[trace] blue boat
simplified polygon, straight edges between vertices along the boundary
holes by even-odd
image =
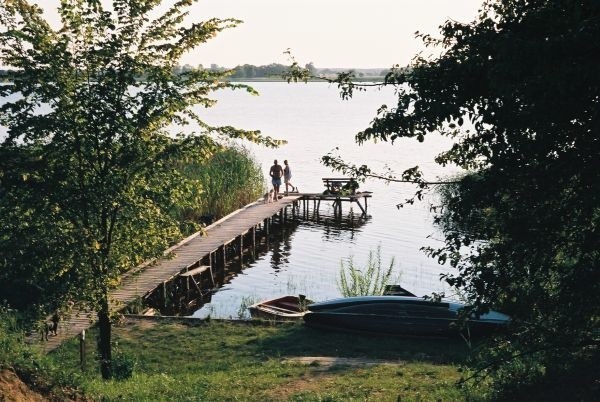
[[[307,305],[309,311],[302,317],[307,325],[317,327],[391,334],[410,335],[450,336],[462,333],[471,336],[479,336],[506,329],[510,321],[510,317],[500,312],[492,311],[477,316],[472,315],[462,327],[459,318],[460,311],[465,308],[464,304],[449,302],[439,302],[419,297],[386,295],[384,296],[365,296],[341,298]]]

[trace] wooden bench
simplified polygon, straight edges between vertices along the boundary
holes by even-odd
[[[323,183],[326,188],[326,191],[331,194],[338,194],[345,190],[349,190],[349,193],[354,194],[358,186],[358,182],[353,178],[322,178]]]
[[[189,270],[185,272],[180,273],[179,276],[183,278],[187,281],[188,287],[190,279],[194,285],[199,293],[202,295],[203,293],[202,289],[200,288],[199,281],[194,277],[202,274],[207,271],[211,272],[210,273],[210,278],[214,287],[215,282],[212,271],[210,266],[201,265],[201,266]]]

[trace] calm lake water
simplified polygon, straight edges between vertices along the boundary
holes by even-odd
[[[243,303],[289,294],[303,293],[312,300],[319,301],[341,296],[337,284],[341,262],[351,257],[360,268],[366,264],[369,252],[381,248],[383,265],[388,267],[392,257],[395,261],[396,282],[418,295],[449,290],[439,279],[439,274],[450,269],[425,256],[419,249],[423,246],[440,246],[441,235],[433,225],[429,205],[432,199],[399,209],[395,205],[414,194],[415,186],[410,184],[385,184],[374,179],[361,184],[360,190],[372,190],[373,196],[369,201],[369,219],[363,224],[352,229],[303,221],[281,241],[274,242],[268,252],[249,265],[213,296],[210,302],[194,313],[194,317],[237,318]],[[252,96],[242,91],[224,92],[217,95],[219,102],[214,108],[200,111],[206,122],[214,125],[225,124],[247,129],[259,129],[266,135],[287,140],[287,144],[277,149],[249,146],[266,175],[274,159],[289,160],[293,175],[292,182],[303,192],[323,192],[321,178],[341,176],[320,164],[321,157],[336,147],[346,160],[359,164],[365,163],[381,170],[386,166],[397,172],[416,165],[420,166],[428,179],[450,175],[457,171],[436,165],[433,160],[438,153],[450,146],[449,139],[433,135],[422,143],[408,140],[398,141],[393,145],[385,143],[356,145],[353,136],[369,124],[382,104],[394,105],[393,90],[359,92],[349,101],[342,101],[337,88],[324,83],[294,84],[270,82],[251,84],[261,95]],[[321,204],[322,214],[332,214],[332,206]],[[344,214],[349,213],[349,205],[344,205]]]
[[[269,251],[262,254],[214,295],[210,302],[194,313],[194,317],[238,318],[241,304],[287,294],[304,294],[315,302],[341,296],[337,286],[341,261],[346,261],[352,256],[357,266],[365,266],[370,251],[380,248],[384,267],[395,259],[396,282],[418,295],[448,290],[438,277],[452,268],[439,265],[420,251],[421,246],[440,246],[441,235],[432,224],[429,200],[399,209],[395,205],[414,194],[415,186],[410,184],[385,184],[380,181],[372,180],[360,185],[359,191],[372,190],[373,196],[369,201],[369,219],[361,225],[350,228],[306,222],[301,222],[283,238],[272,242]],[[246,129],[260,129],[264,134],[289,142],[276,150],[248,145],[267,177],[274,159],[289,160],[293,175],[292,182],[303,192],[320,192],[324,190],[321,178],[341,176],[320,164],[321,157],[336,148],[347,161],[359,164],[365,163],[381,172],[386,166],[399,173],[409,167],[419,165],[429,180],[454,174],[456,169],[442,168],[432,161],[437,154],[451,145],[449,139],[432,135],[422,143],[412,140],[403,140],[392,144],[384,143],[357,145],[354,140],[355,133],[367,127],[381,104],[394,105],[394,94],[391,89],[357,92],[349,102],[341,100],[338,89],[325,83],[294,84],[269,82],[251,84],[261,95],[253,96],[243,91],[224,91],[217,94],[218,103],[214,108],[198,110],[206,122],[213,125],[230,125]],[[332,206],[321,203],[321,214],[332,215]],[[0,139],[5,136],[5,129],[0,126]],[[344,205],[344,214],[349,213],[349,205]]]

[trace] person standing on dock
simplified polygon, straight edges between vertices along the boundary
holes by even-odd
[[[288,192],[288,188],[290,185],[292,189],[291,192],[298,192],[298,190],[296,186],[295,188],[291,182],[291,179],[292,175],[290,167],[287,160],[284,160],[284,165],[285,165],[284,169],[284,173],[285,193],[287,196]]]
[[[272,179],[272,183],[274,191],[273,201],[278,201],[279,190],[281,185],[281,178],[283,174],[283,170],[281,166],[282,165],[279,165],[277,160],[274,160],[274,164],[275,165],[271,166],[269,174]]]

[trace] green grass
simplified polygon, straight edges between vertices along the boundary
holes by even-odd
[[[465,359],[468,351],[460,340],[435,339],[416,339],[317,330],[298,324],[272,325],[210,321],[197,325],[130,320],[114,330],[117,352],[133,358],[137,362],[133,377],[123,381],[101,381],[92,350],[88,352],[88,369],[84,375],[78,375],[78,343],[74,339],[49,356],[60,373],[74,381],[84,394],[97,400],[171,401],[186,400],[204,400],[209,401],[232,400],[255,401],[284,400],[301,401],[396,400],[400,396],[403,401],[418,400],[464,400],[464,395],[454,385],[459,376],[457,365]],[[328,367],[317,364],[288,363],[283,360],[291,356],[322,356],[383,359],[397,363],[380,365],[341,365]],[[94,336],[92,331],[89,338],[89,350]]]

